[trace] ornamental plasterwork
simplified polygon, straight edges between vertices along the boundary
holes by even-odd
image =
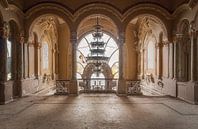
[[[7,38],[9,35],[9,30],[10,32],[9,28],[9,24],[6,22],[4,22],[3,25],[4,26],[0,28],[1,34],[0,32],[1,35],[0,36],[4,38]]]
[[[48,17],[44,17],[38,20],[40,21],[37,22],[37,26],[38,24],[41,28],[42,33],[41,31],[41,33],[43,36],[47,36],[48,40],[52,43],[54,44],[56,43],[58,38],[58,34],[56,26],[56,22],[54,17],[50,17],[50,16]]]

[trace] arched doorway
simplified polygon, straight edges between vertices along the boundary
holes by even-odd
[[[79,91],[83,91],[94,92],[92,91],[109,92],[116,91],[117,89],[117,85],[119,74],[119,51],[116,39],[114,35],[110,32],[107,31],[102,27],[105,26],[105,17],[99,16],[93,16],[88,18],[88,22],[92,22],[92,26],[88,25],[93,29],[88,29],[85,33],[81,35],[78,42],[77,53],[77,77],[78,81]]]

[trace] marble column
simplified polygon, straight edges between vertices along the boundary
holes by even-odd
[[[23,59],[24,52],[23,54],[24,50],[23,52],[24,40],[24,34],[22,31],[19,36],[19,40],[18,43],[19,41],[18,50],[18,78],[21,79],[23,78],[23,74],[24,70],[23,66],[24,64],[24,57]]]
[[[172,80],[174,77],[174,44],[172,43],[168,44],[170,45],[169,48],[169,76]]]
[[[69,89],[69,93],[72,94],[78,94],[78,88],[76,75],[77,69],[77,65],[76,61],[77,62],[76,58],[77,46],[77,32],[73,31],[75,32],[71,32],[71,37],[70,41],[72,45],[72,77],[71,84]]]
[[[157,48],[158,52],[158,64],[157,62],[158,66],[158,79],[162,79],[162,70],[163,72],[162,68],[163,56],[162,51],[163,53],[162,48],[163,50],[163,44],[161,40],[157,45],[158,50]]]
[[[22,88],[23,72],[24,71],[23,66],[24,61],[23,58],[23,53],[24,37],[24,33],[23,32],[19,33],[19,35],[17,41],[17,85],[15,89],[16,94],[14,95],[21,97],[22,95]]]
[[[56,50],[55,55],[55,79],[58,79],[58,69],[59,63],[58,65],[59,52],[57,44],[55,44],[55,52]]]
[[[34,62],[35,60],[34,64],[35,62],[34,69],[34,74],[36,79],[38,79],[39,72],[38,71],[38,66],[39,60],[38,62],[39,57],[38,56],[40,47],[39,49],[39,44],[40,43],[36,42],[34,44]]]
[[[56,61],[55,63],[56,51],[54,47],[52,50],[52,79],[54,80],[56,75],[55,74],[55,65]]]
[[[195,73],[195,57],[194,59],[195,55],[195,51],[194,48],[195,50],[196,37],[196,33],[194,29],[192,29],[191,32],[191,79],[189,80],[194,81],[195,77],[194,79],[195,75],[194,77]]]
[[[127,93],[127,89],[126,84],[124,77],[123,68],[124,64],[123,66],[124,61],[123,52],[124,46],[123,48],[125,41],[125,33],[123,32],[121,32],[118,41],[119,39],[119,78],[118,89],[117,93],[120,94],[125,94]]]

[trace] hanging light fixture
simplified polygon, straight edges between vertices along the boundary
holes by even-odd
[[[102,37],[103,37],[102,27],[103,26],[99,25],[99,19],[97,16],[96,21],[96,25],[94,25],[94,32],[92,33],[93,39],[93,40],[90,44],[90,54],[88,54],[87,59],[86,57],[88,63],[90,63],[94,64],[95,68],[94,69],[94,73],[95,71],[98,77],[100,75],[98,74],[102,71],[101,66],[103,63],[107,63],[107,62],[109,59],[109,57],[106,57],[105,54],[105,45],[106,43],[104,42]]]

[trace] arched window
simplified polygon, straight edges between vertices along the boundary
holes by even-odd
[[[155,67],[155,44],[151,41],[150,40],[148,44],[147,55],[147,68],[150,69],[154,69]]]
[[[105,33],[103,33],[102,39],[105,43],[105,57],[108,57],[109,59],[107,63],[111,69],[112,70],[112,74],[119,72],[119,50],[117,45],[114,39],[109,35]],[[90,54],[90,43],[94,41],[94,38],[92,34],[91,33],[83,37],[82,39],[79,43],[77,53],[77,72],[83,74],[83,71],[84,69],[87,65],[87,61],[86,57]],[[115,77],[117,77],[116,75]]]
[[[49,50],[48,43],[44,42],[43,45],[42,51],[43,59],[42,57],[43,61],[42,59],[43,65],[43,69],[48,69],[49,65]]]

